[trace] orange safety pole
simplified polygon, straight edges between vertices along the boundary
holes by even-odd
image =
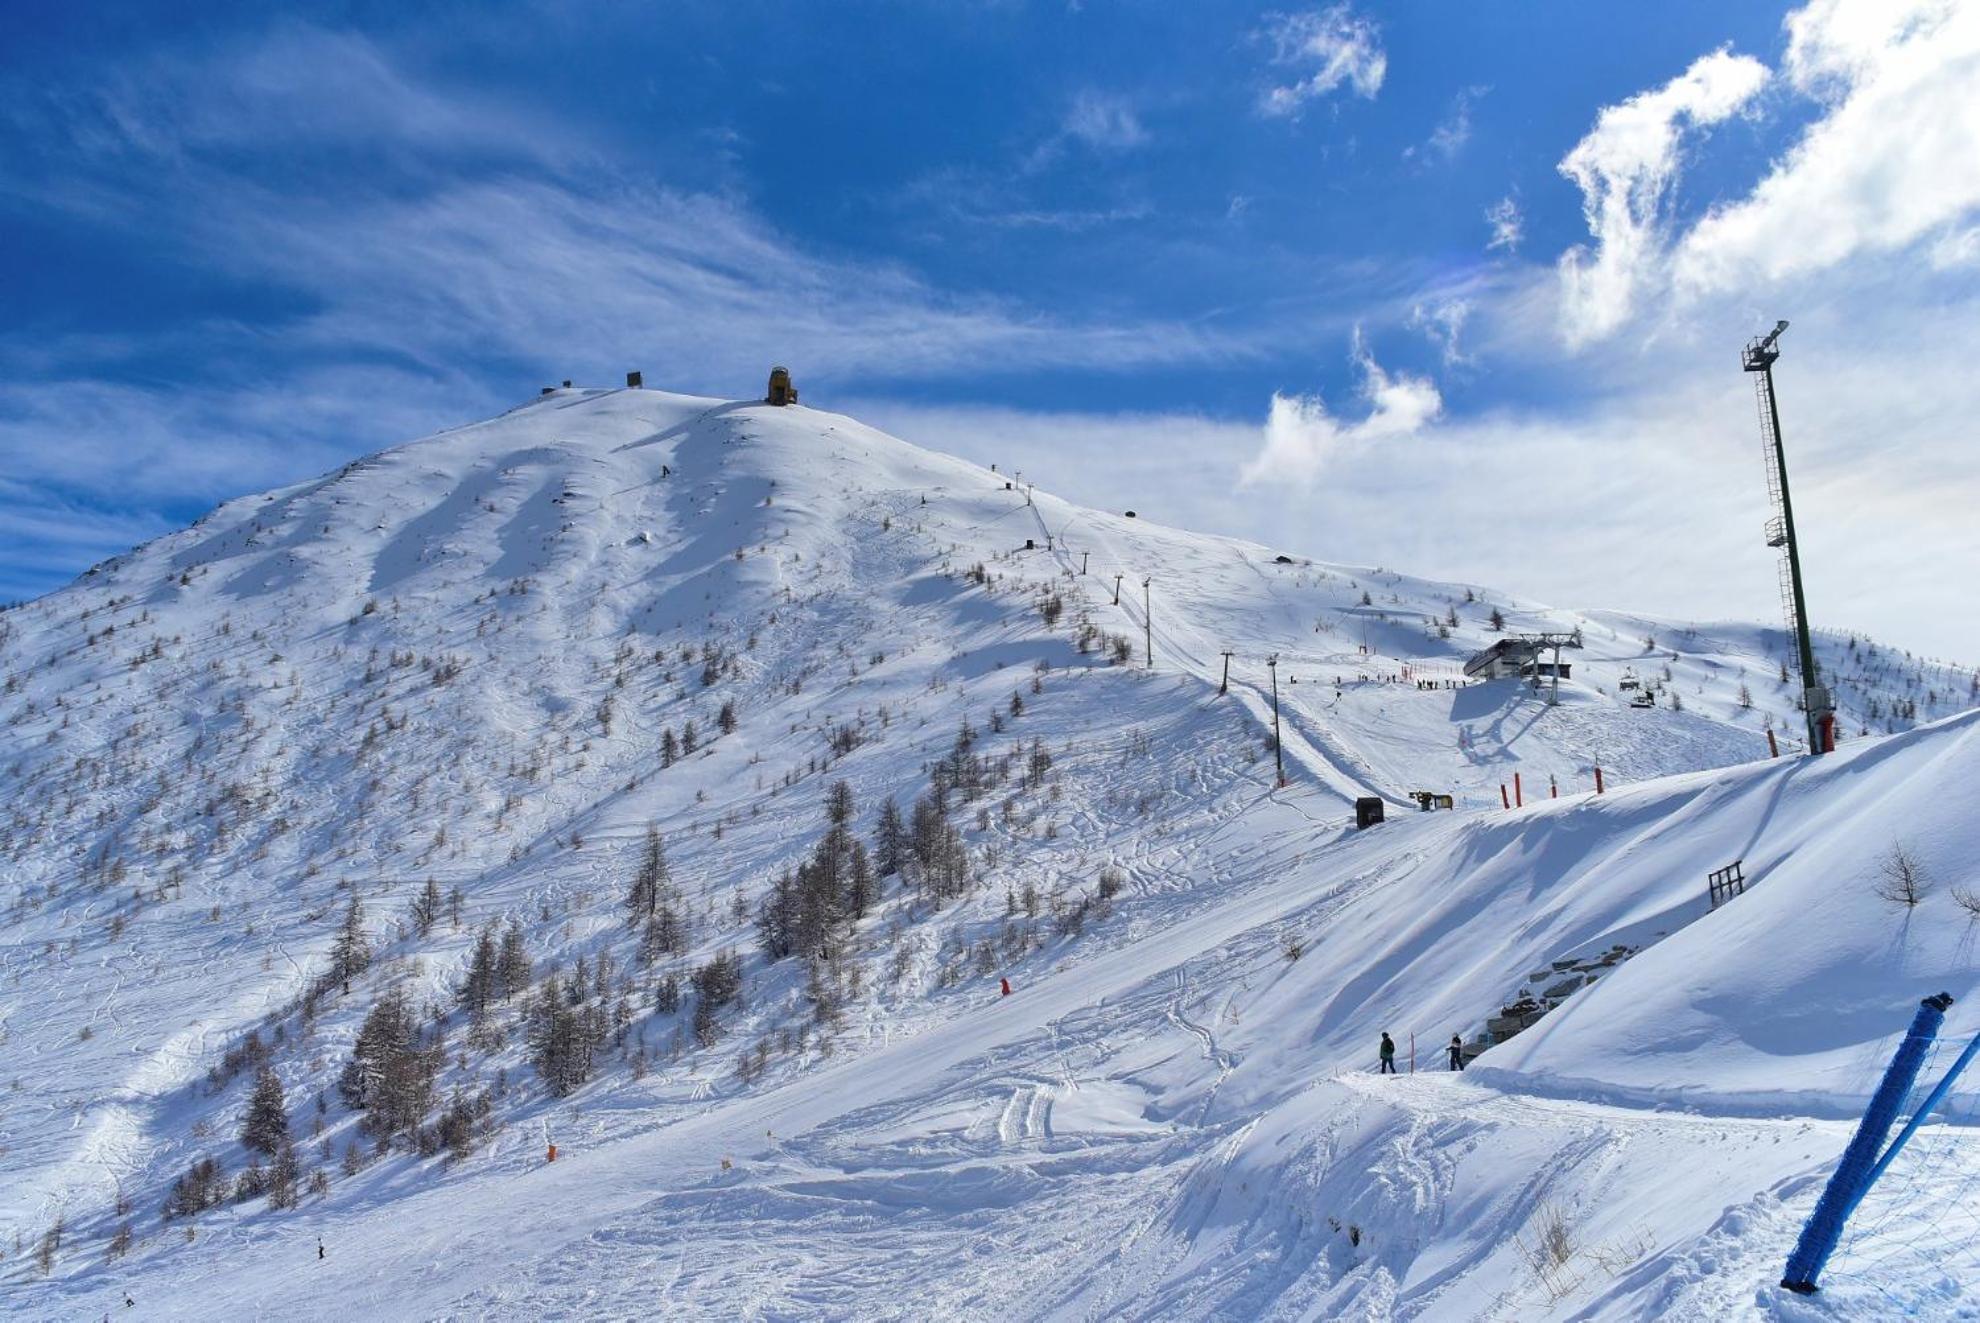
[[[557,1147],[554,1143],[550,1143],[547,1149],[547,1162],[554,1163],[557,1157]]]
[[[1514,777],[1514,799],[1516,807],[1523,807],[1523,792],[1520,772],[1516,771]]]

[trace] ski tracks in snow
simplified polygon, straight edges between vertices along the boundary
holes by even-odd
[[[1198,1039],[1202,1046],[1205,1057],[1217,1066],[1219,1074],[1206,1090],[1195,1122],[1200,1125],[1208,1115],[1220,1088],[1235,1068],[1238,1060],[1235,1055],[1220,1049],[1211,1030],[1189,1018],[1185,1008],[1191,991],[1185,964],[1178,964],[1174,971],[1174,990],[1166,1009],[1166,1019]]]

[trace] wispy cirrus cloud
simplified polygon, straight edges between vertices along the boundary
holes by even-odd
[[[1054,129],[1021,156],[1016,170],[1020,176],[1042,173],[1068,160],[1075,148],[1091,155],[1112,157],[1147,145],[1152,137],[1134,100],[1123,95],[1087,88],[1076,93]]]
[[[258,33],[230,35],[207,47],[158,51],[104,68],[86,84],[20,81],[0,90],[0,118],[52,148],[99,162],[196,160],[234,152],[257,153],[277,143],[290,155],[363,145],[373,166],[420,161],[570,163],[584,152],[581,139],[566,128],[466,90],[440,88],[404,70],[374,42],[360,34],[294,21],[279,21]]]
[[[1087,89],[1076,95],[1062,122],[1061,131],[1064,136],[1100,151],[1122,151],[1145,145],[1151,137],[1132,101],[1124,97]]]
[[[0,478],[0,562],[0,604],[29,599],[46,590],[51,581],[69,578],[78,568],[124,552],[136,544],[170,531],[172,523],[154,510],[99,506],[55,495],[33,484]]]
[[[1487,251],[1504,251],[1510,255],[1516,253],[1524,237],[1524,216],[1517,197],[1509,194],[1489,206],[1483,215],[1490,232],[1486,247]]]
[[[1453,98],[1444,118],[1439,121],[1421,148],[1414,145],[1404,150],[1405,160],[1425,157],[1442,162],[1454,161],[1469,142],[1472,135],[1472,110],[1477,101],[1489,93],[1490,88],[1484,85],[1473,85],[1461,89]]]
[[[732,198],[632,181],[587,158],[576,134],[544,169],[464,167],[459,152],[495,151],[520,141],[473,107],[452,106],[440,91],[395,72],[369,43],[285,27],[263,52],[227,53],[225,74],[157,61],[148,82],[131,73],[106,100],[38,104],[40,139],[63,167],[17,185],[50,209],[141,218],[148,237],[191,265],[292,294],[308,309],[283,332],[325,354],[360,346],[435,370],[473,356],[519,365],[609,365],[655,357],[710,385],[772,353],[804,358],[815,375],[860,371],[922,376],[966,362],[1007,371],[1042,364],[1118,367],[1219,355],[1233,346],[1186,325],[1092,323],[1043,314],[996,295],[938,291],[903,267],[811,254]],[[304,177],[291,188],[236,168],[241,153],[294,151],[290,120],[308,121],[317,147],[401,150],[420,159],[411,181],[344,179],[335,193],[318,193]],[[171,160],[169,181],[147,170],[78,171],[65,147],[86,144],[89,153]],[[1081,131],[1119,142],[1139,131],[1115,109],[1076,111]],[[298,58],[318,71],[304,92],[276,75]],[[383,91],[361,114],[338,109],[351,87]],[[166,100],[182,104],[163,120],[135,109]],[[776,348],[761,343],[769,325],[780,329]],[[264,92],[275,113],[259,115]]]
[[[1431,300],[1412,307],[1407,324],[1423,333],[1438,349],[1445,368],[1461,366],[1472,361],[1461,346],[1461,335],[1472,308],[1469,300],[1455,297]]]
[[[32,596],[73,575],[77,569],[177,527],[207,507],[247,490],[283,484],[332,468],[353,455],[493,412],[502,404],[499,395],[462,375],[436,380],[402,369],[372,365],[252,371],[241,367],[223,388],[190,389],[172,380],[133,384],[73,376],[50,376],[0,383],[0,526],[0,600]],[[241,365],[252,361],[252,341],[236,339]]]
[[[1345,87],[1364,98],[1375,98],[1386,76],[1387,58],[1377,26],[1344,3],[1317,10],[1272,16],[1263,32],[1273,48],[1273,64],[1294,72],[1294,80],[1269,87],[1260,101],[1260,111],[1269,116],[1296,117],[1307,104]]]

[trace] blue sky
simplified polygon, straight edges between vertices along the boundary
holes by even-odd
[[[1751,401],[1736,349],[1779,315],[1794,319],[1781,372],[1818,618],[1935,652],[1980,657],[1972,596],[1926,566],[1980,562],[1969,509],[1980,488],[1970,435],[1980,262],[1980,42],[1971,12],[1948,2],[1600,5],[725,4],[202,6],[194,19],[153,6],[15,1],[0,76],[0,598],[30,596],[230,495],[310,475],[375,448],[508,406],[551,379],[610,384],[637,366],[651,385],[731,397],[756,391],[770,361],[790,362],[808,398],[938,447],[1022,468],[1067,495],[1329,557],[1487,583],[1548,600],[1694,616],[1776,616]]]

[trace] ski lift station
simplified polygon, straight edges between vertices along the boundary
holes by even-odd
[[[1570,677],[1571,665],[1561,660],[1560,653],[1563,648],[1580,649],[1583,645],[1579,632],[1509,635],[1472,656],[1463,667],[1467,679],[1520,678],[1530,680],[1537,689],[1544,678],[1550,685],[1549,704],[1558,703],[1560,681]],[[1551,651],[1551,660],[1539,660],[1543,651]]]
[[[1570,678],[1572,664],[1558,660],[1558,649],[1562,647],[1579,647],[1579,642],[1570,642],[1565,635],[1558,644],[1549,635],[1521,635],[1504,638],[1472,656],[1463,667],[1466,678],[1484,680],[1504,678]],[[1539,654],[1548,649],[1555,649],[1554,660],[1542,661]]]

